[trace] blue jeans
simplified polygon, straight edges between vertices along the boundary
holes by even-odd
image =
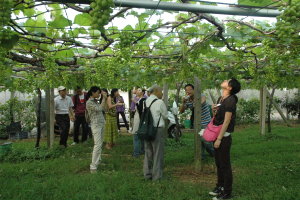
[[[213,157],[214,157],[215,152],[214,147],[214,143],[212,142],[208,142],[201,138],[201,144],[202,146],[201,151],[202,155],[202,159],[205,158],[205,151],[207,151],[210,156]]]
[[[145,153],[144,144],[144,140],[141,140],[139,139],[137,134],[134,134],[133,139],[133,143],[134,149],[133,156],[137,156],[142,155]]]
[[[202,159],[206,158],[205,157],[205,151],[207,151],[210,156],[213,157],[214,157],[215,153],[214,146],[214,142],[209,142],[205,141],[201,136],[201,143],[202,147],[201,149]],[[207,127],[202,125],[202,127],[200,128],[204,129]]]

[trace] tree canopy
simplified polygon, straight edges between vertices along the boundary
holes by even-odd
[[[266,85],[278,88],[289,88],[300,87],[300,57],[300,0],[284,1],[262,0],[239,0],[237,5],[229,6],[258,6],[258,10],[262,8],[280,9],[282,13],[274,24],[266,20],[247,20],[248,17],[232,17],[225,19],[220,19],[214,15],[199,13],[173,12],[114,7],[112,1],[104,0],[91,1],[91,5],[45,2],[38,2],[30,0],[3,0],[0,6],[2,15],[0,20],[0,84],[6,89],[25,91],[33,91],[37,88],[57,87],[59,85],[70,87],[77,85],[88,87],[95,84],[105,87],[117,87],[123,89],[128,89],[135,85],[149,85],[154,83],[187,81],[196,76],[202,79],[205,88],[213,88],[222,80],[233,76],[243,81],[244,87],[259,87]],[[183,1],[186,3],[209,4],[217,6],[219,4],[197,1]],[[124,22],[121,27],[120,21]]]

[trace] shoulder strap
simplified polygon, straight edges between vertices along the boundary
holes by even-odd
[[[155,102],[159,99],[154,99],[148,108],[150,108],[154,102]]]
[[[157,124],[157,128],[158,128],[160,121],[162,115],[160,113],[160,116]]]

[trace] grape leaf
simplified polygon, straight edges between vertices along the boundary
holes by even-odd
[[[81,26],[90,26],[91,24],[92,19],[90,15],[86,13],[84,13],[76,15],[75,19],[74,20],[74,24],[77,24]]]

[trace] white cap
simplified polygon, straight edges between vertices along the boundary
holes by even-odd
[[[66,87],[62,86],[59,86],[58,89],[58,91],[66,90]]]

